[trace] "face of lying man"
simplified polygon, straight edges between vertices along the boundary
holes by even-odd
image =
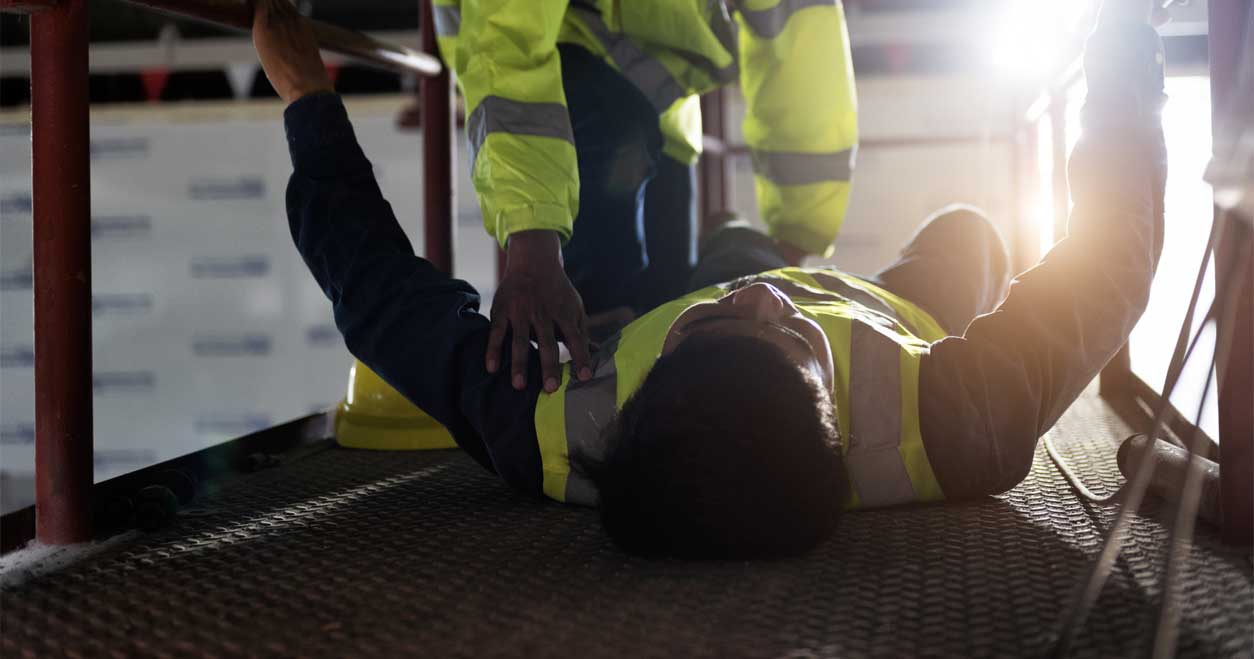
[[[819,325],[802,314],[787,295],[768,283],[758,282],[733,291],[715,301],[699,303],[685,310],[673,323],[664,342],[662,354],[667,355],[688,337],[700,334],[756,337],[776,345],[801,368],[812,372],[829,392],[834,389],[834,367],[830,343]]]

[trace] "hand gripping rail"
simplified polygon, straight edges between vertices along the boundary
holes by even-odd
[[[401,46],[381,41],[362,33],[314,20],[310,20],[320,48],[386,69],[415,73],[426,76],[436,76],[442,72],[441,62],[433,56]],[[125,0],[132,4],[245,32],[250,31],[253,17],[252,4],[243,0]]]

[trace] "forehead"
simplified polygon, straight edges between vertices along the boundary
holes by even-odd
[[[799,334],[781,325],[732,316],[713,316],[692,321],[685,329],[685,333],[689,336],[706,333],[725,335],[746,336],[759,338],[775,345],[783,350],[786,355],[801,367],[812,349],[807,340]]]

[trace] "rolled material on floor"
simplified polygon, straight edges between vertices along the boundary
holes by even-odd
[[[1149,487],[1151,492],[1167,501],[1178,502],[1186,478],[1189,455],[1188,451],[1160,439],[1151,441],[1147,435],[1137,433],[1124,441],[1118,450],[1117,461],[1121,472],[1130,482],[1146,450],[1153,452],[1154,468]],[[1196,466],[1203,470],[1203,481],[1198,515],[1207,521],[1216,524],[1221,522],[1219,482],[1219,464],[1200,456],[1195,456]]]

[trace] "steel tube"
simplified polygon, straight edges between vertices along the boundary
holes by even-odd
[[[320,48],[386,69],[416,73],[426,76],[438,76],[443,68],[437,58],[405,47],[380,41],[362,33],[314,20],[312,24]],[[252,17],[251,4],[237,0],[125,0],[133,4],[245,32],[251,31]]]
[[[700,190],[699,203],[699,227],[702,234],[714,228],[713,224],[723,219],[717,215],[730,209],[730,191],[728,183],[728,147],[724,153],[715,153],[708,151],[702,154],[699,169],[699,186]],[[703,131],[725,145],[727,137],[725,90],[719,88],[702,96],[700,102]]]
[[[36,514],[37,537],[46,544],[67,544],[91,539],[89,506],[93,472],[89,122],[88,79],[88,0],[67,0],[57,6],[31,15],[33,214],[34,360],[35,388]]]
[[[0,0],[0,12],[23,13],[32,13],[45,10],[53,7],[58,4],[58,0]]]
[[[1232,343],[1227,363],[1217,363],[1218,379],[1220,488],[1224,539],[1230,543],[1247,545],[1254,542],[1254,407],[1251,403],[1254,398],[1254,266],[1229,268],[1229,264],[1254,263],[1254,231],[1240,222],[1232,221],[1226,228],[1226,240],[1217,245],[1215,258],[1218,275],[1216,290],[1234,294],[1237,308],[1230,319],[1221,319],[1220,335],[1231,333]],[[1209,66],[1212,108],[1212,128],[1219,126],[1218,114],[1227,108],[1234,94],[1240,87],[1238,76],[1246,27],[1253,19],[1249,0],[1209,0]],[[1243,272],[1239,279],[1236,275],[1223,276],[1225,272]],[[1222,221],[1222,216],[1217,212],[1215,221]]]
[[[423,140],[423,173],[424,179],[423,200],[424,242],[426,258],[446,273],[453,274],[453,230],[454,194],[451,174],[453,154],[451,147],[451,135],[453,131],[451,86],[448,73],[445,69],[438,75],[422,78],[420,87]],[[431,0],[421,0],[420,30],[421,49],[430,57],[439,57],[431,4]]]

